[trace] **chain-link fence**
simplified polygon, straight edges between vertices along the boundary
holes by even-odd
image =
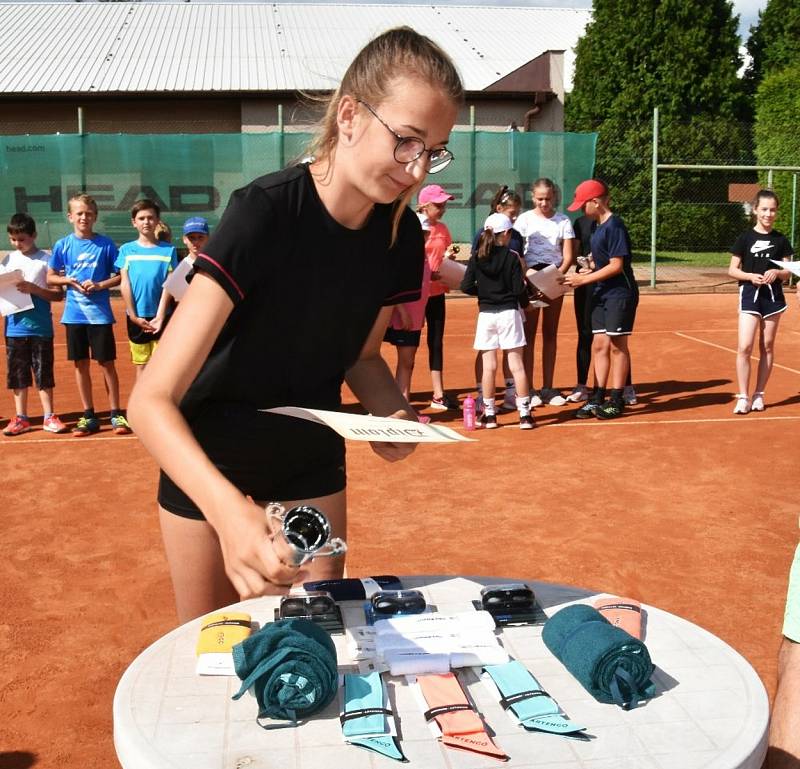
[[[729,249],[739,233],[751,225],[751,203],[759,187],[770,187],[778,193],[781,205],[776,226],[795,243],[798,207],[797,178],[800,167],[800,150],[773,152],[764,139],[765,129],[751,124],[714,119],[694,119],[684,122],[662,120],[657,124],[626,124],[604,127],[599,136],[597,151],[597,173],[611,187],[613,208],[626,220],[639,261],[650,261],[653,235],[658,265],[680,264],[706,266],[726,266],[729,262]],[[797,129],[771,126],[767,134],[794,137]],[[656,167],[654,168],[654,130],[656,138]],[[655,211],[656,228],[653,234],[652,225]],[[653,188],[654,172],[658,184]]]
[[[260,175],[279,169],[304,154],[310,135],[291,131],[255,134],[160,134],[138,135],[103,134],[21,135],[0,137],[3,162],[0,171],[0,216],[7,220],[15,211],[28,211],[38,222],[40,246],[49,247],[69,229],[65,215],[68,196],[84,189],[96,199],[101,212],[97,228],[121,242],[132,238],[129,209],[138,198],[149,197],[161,206],[163,219],[175,227],[189,215],[205,215],[213,225],[217,222],[232,191]],[[456,161],[430,180],[443,186],[455,196],[445,218],[455,240],[468,243],[489,212],[490,200],[501,185],[518,190],[529,202],[531,183],[540,176],[550,177],[568,195],[580,181],[592,175],[594,169],[596,134],[537,133],[464,131],[453,133],[449,144]]]

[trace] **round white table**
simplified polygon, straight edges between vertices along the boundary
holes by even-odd
[[[648,703],[631,711],[596,702],[549,652],[541,639],[541,625],[504,628],[499,637],[511,655],[526,665],[571,718],[586,725],[590,741],[521,730],[501,709],[471,669],[461,669],[459,675],[502,749],[512,758],[505,766],[550,769],[760,769],[766,752],[768,701],[763,684],[747,661],[723,641],[688,621],[646,605],[646,643],[657,668],[654,677],[659,694]],[[257,706],[250,694],[235,702],[231,698],[240,684],[238,678],[195,676],[195,646],[201,621],[194,620],[170,632],[143,651],[123,674],[114,697],[114,742],[123,769],[355,769],[392,766],[392,760],[343,743],[337,701],[299,727],[264,730],[256,722]],[[498,761],[445,749],[434,739],[404,678],[388,678],[389,695],[397,714],[402,747],[411,764],[426,769],[498,767]],[[404,587],[422,589],[427,601],[442,612],[471,610],[482,586],[515,580],[496,578],[430,576],[401,578]],[[581,589],[528,581],[548,616],[567,603],[591,601],[596,595]],[[249,612],[258,624],[271,621],[278,599],[267,597],[237,603],[235,609]],[[346,627],[364,624],[363,601],[341,602]],[[334,636],[341,670],[351,664],[343,636]]]

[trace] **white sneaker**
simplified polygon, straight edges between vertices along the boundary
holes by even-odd
[[[636,405],[638,402],[637,395],[635,389],[633,385],[625,385],[623,392],[623,402],[627,405]]]
[[[763,399],[764,393],[762,392],[755,392],[751,401],[750,410],[753,411],[761,412],[765,410],[764,397]]]
[[[538,392],[532,389],[530,391],[530,397],[531,399],[530,404],[532,408],[543,406],[543,400],[540,396]]]
[[[736,403],[733,412],[735,414],[747,414],[750,410],[750,400],[746,394],[736,394]]]
[[[557,390],[551,388],[545,389],[543,388],[540,392],[541,398],[545,404],[552,406],[562,406],[566,405],[567,401]]]
[[[589,397],[589,389],[584,385],[576,385],[572,393],[566,397],[566,402],[576,403],[588,401]]]

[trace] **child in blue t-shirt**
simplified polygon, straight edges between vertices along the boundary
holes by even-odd
[[[4,273],[19,271],[22,277],[14,286],[21,293],[30,295],[33,308],[7,314],[5,321],[5,333],[7,368],[7,386],[13,393],[16,414],[2,432],[7,436],[19,435],[32,430],[27,411],[28,390],[35,380],[44,412],[43,430],[60,434],[68,429],[54,412],[53,403],[54,374],[53,369],[53,326],[50,302],[63,300],[62,290],[47,287],[47,264],[49,255],[36,246],[36,223],[26,212],[13,215],[7,227],[10,243],[14,249],[0,263],[0,270]]]
[[[153,200],[143,199],[135,203],[131,211],[132,224],[139,234],[138,239],[121,245],[115,265],[121,276],[121,292],[127,309],[127,328],[132,360],[135,366],[137,379],[150,359],[166,322],[170,298],[163,285],[168,275],[177,265],[177,251],[171,244],[159,241],[156,236],[156,229],[160,223],[160,208]]]
[[[101,366],[109,399],[112,429],[115,434],[131,433],[130,427],[120,408],[119,381],[115,366],[116,346],[112,327],[114,319],[110,303],[110,288],[120,285],[120,277],[115,267],[117,249],[111,238],[92,232],[98,213],[97,204],[91,196],[79,193],[68,200],[68,219],[73,226],[73,233],[56,242],[49,261],[48,282],[51,286],[66,286],[66,300],[61,322],[66,326],[67,358],[75,363],[76,380],[84,412],[73,431],[76,436],[86,436],[99,431],[100,424],[94,410],[90,366],[90,355]]]

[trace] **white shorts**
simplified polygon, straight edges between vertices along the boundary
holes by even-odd
[[[507,350],[526,346],[523,313],[518,309],[509,309],[496,312],[479,312],[473,348],[480,351],[499,349]]]

